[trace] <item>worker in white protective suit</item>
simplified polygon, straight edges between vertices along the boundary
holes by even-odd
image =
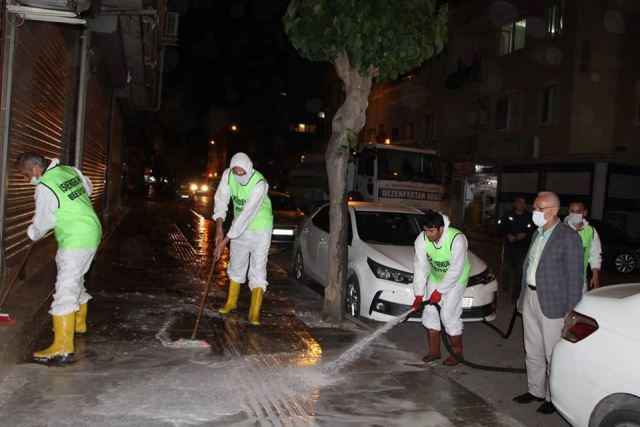
[[[251,325],[260,325],[260,311],[264,293],[267,287],[267,259],[271,241],[273,222],[272,206],[268,194],[269,185],[261,173],[254,170],[252,162],[245,153],[237,153],[231,159],[229,168],[224,171],[215,195],[213,219],[216,223],[216,233],[214,255],[214,261],[219,258],[226,245],[230,242],[230,257],[227,271],[230,281],[228,298],[224,306],[219,309],[219,313],[228,313],[236,309],[241,284],[245,283],[248,269],[249,287],[251,291],[251,302],[248,319]],[[233,205],[233,222],[225,236],[222,226],[225,219],[230,199]]]
[[[417,311],[421,308],[424,296],[428,297],[429,305],[425,306],[422,316],[422,323],[428,332],[429,352],[422,360],[428,363],[440,358],[441,321],[449,338],[453,352],[443,363],[448,366],[457,365],[463,354],[462,339],[463,323],[461,319],[463,297],[468,281],[471,268],[467,252],[468,244],[464,234],[451,226],[448,217],[430,210],[424,215],[423,230],[415,241],[414,272],[413,288],[415,299],[412,308]],[[440,314],[435,306],[440,305]]]
[[[28,237],[33,241],[39,240],[53,228],[58,245],[56,256],[57,274],[53,299],[50,312],[53,322],[54,340],[51,346],[33,354],[34,360],[41,362],[58,361],[62,362],[71,361],[74,351],[74,333],[82,334],[86,332],[87,303],[91,298],[84,286],[84,276],[89,269],[101,240],[102,232],[100,221],[95,212],[89,197],[92,192],[92,183],[75,167],[60,165],[59,159],[53,159],[49,162],[40,154],[25,152],[19,156],[16,166],[25,179],[35,186],[35,213],[31,224],[27,230]]]

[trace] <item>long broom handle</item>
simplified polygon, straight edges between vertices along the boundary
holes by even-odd
[[[27,251],[23,258],[19,264],[19,265],[13,267],[13,269],[16,273],[11,280],[3,294],[0,298],[0,309],[4,305],[15,284],[18,280],[19,273],[26,263],[29,258],[32,249],[34,245],[33,243],[28,246]]]
[[[190,340],[195,340],[196,335],[198,330],[200,321],[203,313],[213,276],[215,266],[217,262],[216,258],[212,260],[211,266],[205,290],[198,312],[196,321],[192,335]]]

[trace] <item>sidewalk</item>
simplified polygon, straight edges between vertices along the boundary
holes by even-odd
[[[197,338],[209,342],[211,349],[173,349],[163,346],[155,336],[163,330],[173,340],[190,337],[200,296],[208,272],[213,234],[211,222],[188,210],[160,204],[148,203],[134,208],[99,255],[88,279],[88,287],[94,298],[90,303],[88,335],[76,339],[76,363],[51,367],[25,362],[11,367],[0,385],[0,425],[250,425],[348,425],[513,426],[522,425],[434,368],[424,366],[416,353],[401,349],[385,336],[376,339],[354,362],[336,371],[328,368],[330,363],[380,324],[349,322],[337,327],[321,322],[322,297],[288,277],[283,268],[269,264],[270,284],[263,307],[261,327],[248,326],[246,318],[250,296],[247,287],[242,288],[238,311],[223,317],[216,310],[226,298],[225,258],[216,267],[215,279]],[[45,326],[35,346],[48,344],[52,332]],[[45,275],[42,282],[54,279]]]

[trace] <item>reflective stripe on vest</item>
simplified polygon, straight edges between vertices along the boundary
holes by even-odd
[[[47,170],[42,176],[39,183],[49,188],[55,195],[58,200],[58,208],[55,212],[56,221],[54,231],[59,248],[65,249],[78,248],[94,248],[99,245],[102,233],[101,224],[94,210],[90,199],[86,192],[82,180],[73,167],[60,165]]]
[[[452,254],[451,250],[453,242],[456,236],[463,234],[458,230],[449,226],[446,237],[440,248],[437,248],[434,243],[427,239],[425,234],[425,248],[430,265],[430,272],[428,278],[428,283],[440,283],[444,277],[449,268]],[[467,285],[471,268],[468,254],[465,254],[464,267],[460,277],[457,281],[460,284]]]
[[[230,169],[228,180],[233,205],[234,219],[238,218],[251,194],[252,191],[258,182],[265,180],[262,174],[258,171],[254,171],[248,183],[245,185],[238,183],[236,179],[232,177],[232,172]],[[252,221],[247,228],[247,230],[256,231],[267,230],[273,228],[273,216],[271,203],[269,197],[266,195],[261,205]]]
[[[582,241],[584,262],[584,282],[587,283],[587,268],[589,263],[592,244],[594,239],[594,234],[595,232],[593,226],[587,225],[577,231]]]

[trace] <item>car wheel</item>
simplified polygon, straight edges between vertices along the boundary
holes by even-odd
[[[296,280],[303,284],[307,284],[311,282],[305,272],[304,265],[304,260],[302,254],[300,250],[297,250],[294,259],[294,276]]]
[[[622,274],[628,274],[633,272],[636,268],[636,261],[635,257],[631,254],[627,253],[619,253],[615,259],[614,264],[616,271]]]
[[[359,283],[357,278],[354,274],[348,277],[346,288],[345,298],[344,302],[345,306],[345,310],[350,316],[356,317],[359,315],[360,305],[360,294]]]
[[[602,421],[599,427],[640,427],[640,411],[636,408],[625,408],[615,410],[606,416]]]

